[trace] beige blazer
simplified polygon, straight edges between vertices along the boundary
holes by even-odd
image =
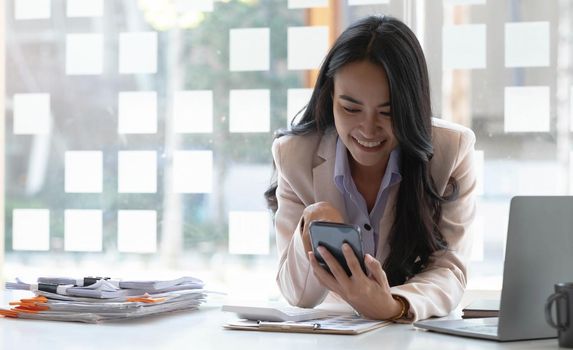
[[[475,202],[472,194],[475,187],[476,179],[474,171],[474,149],[475,137],[472,131],[464,127],[438,119],[432,119],[432,137],[434,156],[430,163],[431,175],[440,194],[445,192],[449,177],[455,177],[459,186],[459,196],[455,201],[443,203],[440,229],[449,246],[448,251],[436,253],[431,257],[427,268],[410,279],[404,284],[390,288],[392,293],[406,298],[410,302],[409,322],[434,316],[445,316],[459,304],[466,285],[467,266],[472,240],[469,229],[475,213]],[[301,136],[284,136],[273,141],[272,152],[277,169],[278,183],[277,192],[278,208],[275,218],[276,237],[279,259],[277,282],[284,297],[293,305],[304,307],[313,307],[321,303],[328,294],[339,301],[344,302],[320,284],[313,274],[300,235],[300,218],[305,207],[318,201],[328,201],[345,216],[344,200],[333,180],[337,134],[333,128],[322,135],[316,134]],[[383,263],[389,253],[388,236],[394,220],[394,210],[399,186],[392,186],[384,214],[379,225],[379,239],[376,259]]]

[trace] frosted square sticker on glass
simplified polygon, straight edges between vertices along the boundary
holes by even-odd
[[[50,95],[42,93],[33,93],[29,94],[15,94],[13,98],[14,121],[13,126],[13,134],[49,134],[51,130],[51,116]]]
[[[140,33],[121,33],[119,39],[119,73],[124,74],[145,73],[152,74],[157,72],[157,57],[158,53],[157,46],[157,32],[142,32]]]
[[[269,28],[248,28],[244,29],[230,29],[230,71],[265,71],[269,70],[270,54],[270,32]]]
[[[288,0],[288,9],[309,8],[328,7],[328,1],[330,0]]]
[[[505,67],[544,67],[549,66],[550,54],[550,29],[549,22],[524,22],[520,23],[505,23]]]
[[[101,210],[74,210],[65,210],[64,215],[65,242],[64,247],[66,251],[74,251],[97,252],[102,251],[102,222],[103,218]]]
[[[103,15],[103,0],[67,0],[66,13],[68,17],[99,17]]]
[[[175,193],[212,193],[213,165],[213,158],[212,151],[175,151],[173,157],[173,188]]]
[[[472,25],[447,25],[443,27],[443,46],[442,57],[444,69],[477,69],[486,67],[486,25],[480,24]]]
[[[209,90],[197,90],[195,91],[176,91],[174,95],[174,131],[178,133],[209,133],[213,131],[213,92]]]
[[[157,132],[157,96],[156,92],[120,92],[118,100],[118,132],[129,134],[149,134]]]
[[[231,211],[229,214],[229,253],[234,254],[269,254],[269,246],[270,218],[268,212],[264,211]]]
[[[103,36],[100,34],[66,34],[66,74],[73,75],[90,75],[101,74],[103,70]]]
[[[12,227],[12,250],[24,250],[47,251],[50,247],[49,237],[50,225],[50,212],[46,209],[14,209],[12,213],[13,226]]]
[[[247,133],[252,132],[270,132],[270,90],[254,90],[230,90],[230,103],[229,101],[230,115],[229,128],[230,132],[243,132]]]
[[[317,26],[311,27],[292,27],[288,28],[288,43],[287,64],[289,70],[299,70],[318,69],[324,58],[328,50],[328,38],[329,32],[328,27]]]
[[[14,15],[16,20],[37,19],[45,19],[51,16],[51,0],[15,0],[14,7]]]
[[[155,151],[120,151],[118,154],[118,192],[123,193],[155,193],[157,190],[157,155]]]
[[[504,128],[505,132],[548,132],[550,129],[550,92],[549,87],[543,86],[537,87],[505,87],[504,110]]]
[[[304,112],[312,94],[313,89],[309,88],[302,88],[298,89],[288,89],[287,94],[287,127],[291,128],[291,121],[298,122],[304,113]]]
[[[390,0],[348,0],[348,5],[352,6],[357,5],[366,5],[385,4],[389,4],[390,2]]]
[[[148,210],[118,210],[118,251],[122,252],[143,253],[152,253],[157,251],[157,215],[156,211]]]
[[[101,193],[103,185],[103,155],[101,151],[69,151],[65,153],[65,192],[70,193]]]

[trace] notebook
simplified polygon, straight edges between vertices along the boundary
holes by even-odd
[[[497,317],[499,314],[500,299],[480,299],[473,302],[467,306],[462,310],[462,318],[472,318],[493,317]]]
[[[546,300],[553,292],[555,282],[573,282],[573,236],[572,232],[573,222],[573,196],[516,196],[511,201],[504,267],[503,284],[500,306],[499,317],[455,320],[430,320],[413,323],[417,327],[442,333],[502,341],[536,339],[557,337],[557,332],[545,322],[544,307]]]

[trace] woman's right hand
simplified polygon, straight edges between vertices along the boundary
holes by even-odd
[[[317,202],[306,207],[303,212],[301,226],[301,233],[305,250],[308,254],[312,249],[309,231],[309,226],[312,221],[324,221],[338,223],[343,223],[344,221],[342,214],[333,206],[328,202]]]

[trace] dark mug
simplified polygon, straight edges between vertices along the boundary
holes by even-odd
[[[559,347],[573,348],[573,326],[571,321],[573,317],[573,283],[559,283],[554,286],[556,292],[548,298],[545,307],[545,312],[546,320],[550,326],[558,330]],[[552,314],[552,306],[555,302],[556,308],[556,320],[554,321]]]

